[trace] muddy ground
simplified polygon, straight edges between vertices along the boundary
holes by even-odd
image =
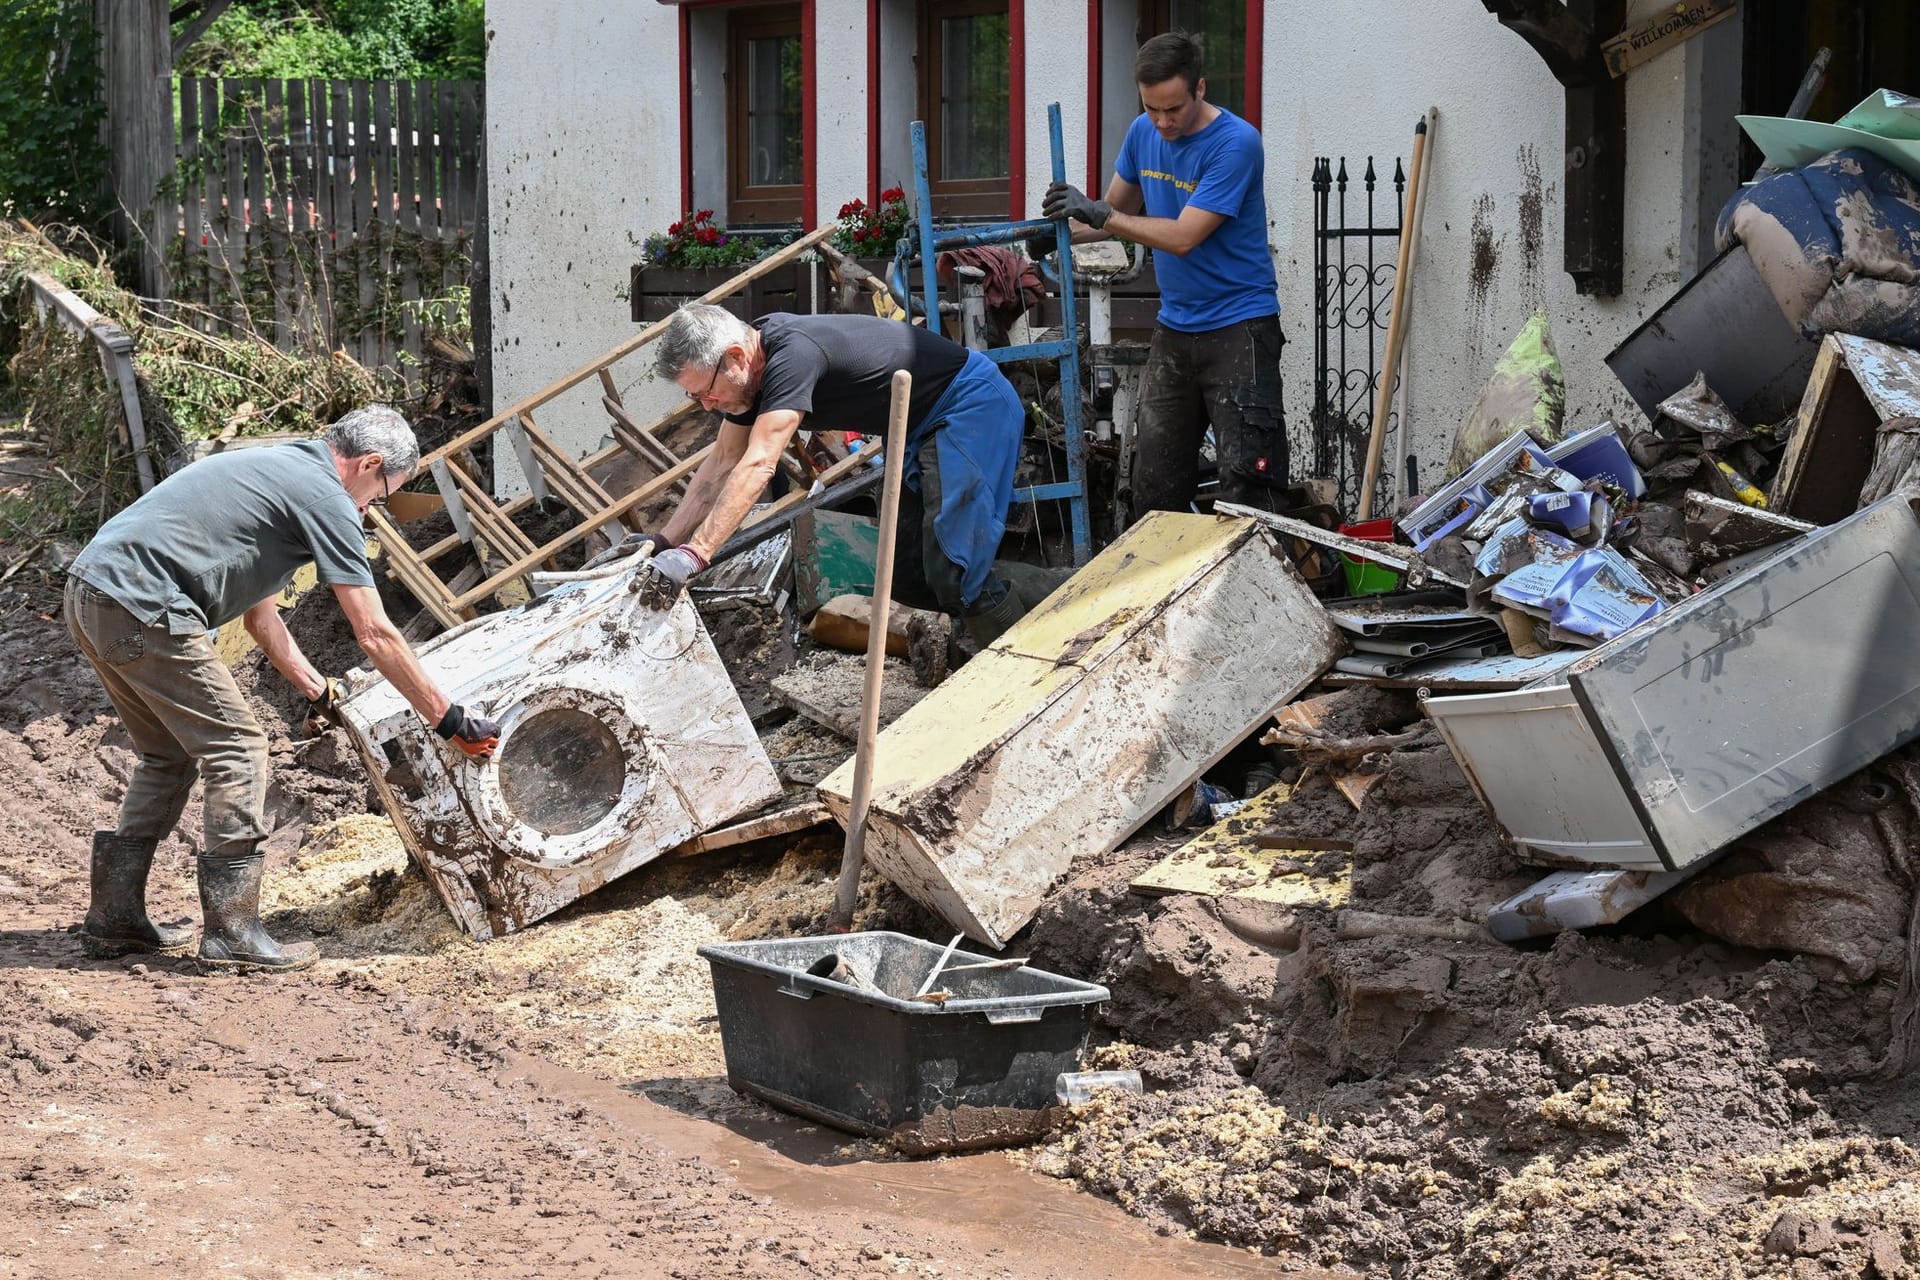
[[[1076,1113],[1046,1144],[921,1162],[769,1111],[727,1089],[701,942],[815,931],[831,900],[837,832],[653,864],[536,927],[483,946],[460,934],[413,871],[340,736],[302,740],[291,695],[268,673],[242,668],[276,751],[268,906],[277,932],[320,941],[320,968],[287,978],[202,980],[185,964],[86,961],[68,932],[84,910],[87,833],[110,820],[132,757],[56,616],[58,577],[29,570],[0,590],[0,770],[11,777],[0,835],[0,1251],[7,1274],[500,1275],[788,1275],[1123,1276],[1352,1273],[1398,1277],[1904,1277],[1920,1264],[1920,1097],[1888,1061],[1906,946],[1898,866],[1867,841],[1879,810],[1841,798],[1789,817],[1686,903],[1660,902],[1613,929],[1518,948],[1399,935],[1343,939],[1330,912],[1287,913],[1226,899],[1129,893],[1129,881],[1191,835],[1155,824],[1116,855],[1081,860],[1013,952],[1114,991],[1096,1029],[1096,1062],[1142,1070],[1146,1096],[1108,1095]],[[1291,823],[1353,844],[1307,870],[1351,878],[1352,905],[1388,916],[1460,920],[1538,876],[1509,859],[1442,748],[1428,743],[1397,755],[1360,810],[1309,774]],[[153,877],[159,915],[192,918],[193,809]],[[945,939],[940,923],[870,878],[859,923]],[[323,604],[298,610],[296,631],[324,670],[355,660]],[[773,732],[801,775],[830,766],[834,740],[790,725]],[[1701,931],[1752,940],[1752,905],[1802,951],[1742,948]],[[1356,729],[1400,728],[1418,711],[1387,702]]]

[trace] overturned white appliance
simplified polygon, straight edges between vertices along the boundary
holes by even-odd
[[[896,885],[976,940],[997,948],[1028,921],[1076,855],[1110,851],[1330,666],[1346,644],[1273,535],[1250,519],[1155,512],[1133,526],[1033,611],[878,736],[865,856]],[[852,763],[820,782],[820,794],[843,825],[849,817]]]
[[[1519,857],[1544,865],[1674,872],[1696,869],[1739,837],[1920,735],[1920,520],[1909,494],[1895,494],[1841,521],[1781,544],[1765,559],[1580,658],[1565,672],[1514,692],[1429,699],[1424,706]]]
[[[639,563],[631,559],[599,572],[565,576],[551,593],[528,605],[466,624],[420,648],[420,661],[450,698],[501,724],[500,745],[491,761],[475,763],[437,737],[388,682],[370,673],[356,673],[342,710],[378,793],[413,856],[450,912],[473,936],[498,936],[539,920],[621,874],[781,793],[780,784],[694,607],[683,592],[670,608],[647,608],[630,590]]]

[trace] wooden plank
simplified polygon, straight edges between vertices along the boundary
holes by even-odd
[[[1663,6],[1651,16],[1601,43],[1601,54],[1611,76],[1619,78],[1628,71],[1733,16],[1737,0],[1690,0],[1685,4]]]
[[[203,294],[204,249],[202,243],[204,231],[204,181],[190,177],[204,161],[200,138],[200,80],[195,77],[182,77],[180,81],[180,116],[176,171],[180,174],[183,232],[180,277],[173,282],[175,298],[198,300]]]
[[[462,613],[454,607],[451,593],[415,553],[384,511],[371,507],[367,513],[382,547],[389,574],[398,580],[446,628],[457,626],[463,619]]]
[[[1213,825],[1131,881],[1130,890],[1148,896],[1185,893],[1234,898],[1291,906],[1339,907],[1345,905],[1351,895],[1351,858],[1325,858],[1322,851],[1262,848],[1256,843],[1260,831],[1276,820],[1294,796],[1290,784],[1278,783],[1251,799],[1239,811]]]
[[[436,154],[437,171],[436,180],[442,197],[441,224],[443,238],[450,238],[463,225],[460,218],[461,194],[458,189],[458,168],[457,161],[458,139],[457,96],[453,82],[435,80],[436,114],[439,133]]]
[[[509,406],[434,452],[441,457],[460,448],[467,448],[488,436],[509,418],[539,407],[656,340],[666,329],[668,322],[664,320],[648,325],[643,331],[595,359]],[[820,227],[746,268],[694,301],[710,303],[734,294],[752,281],[783,266],[830,236],[836,228],[836,224]]]
[[[616,436],[638,457],[660,470],[668,469],[679,460],[649,429],[635,422],[620,403],[610,397],[603,396],[603,404],[613,421]]]
[[[415,99],[415,127],[417,131],[415,188],[418,205],[418,227],[425,234],[438,234],[440,223],[438,207],[436,117],[432,81],[419,79],[410,85]]]
[[[1798,414],[1798,422],[1771,487],[1768,506],[1776,512],[1826,525],[1848,516],[1857,508],[1859,493],[1871,469],[1879,425],[1884,417],[1920,409],[1920,353],[1847,335],[1828,335],[1823,339]],[[1910,389],[1907,395],[1898,393],[1903,384]]]
[[[255,255],[272,254],[271,221],[266,212],[266,198],[270,187],[267,170],[266,125],[262,109],[262,81],[247,81],[242,98],[244,194],[242,209],[243,237],[240,260],[247,265]],[[244,303],[249,328],[257,331],[264,318],[270,324],[273,318],[254,315],[254,300],[248,299]]]
[[[382,314],[389,312],[391,301],[398,297],[393,250],[397,213],[394,181],[395,159],[392,104],[393,82],[384,79],[372,82],[370,88],[371,124],[368,152],[373,203],[373,225],[377,226],[378,263],[374,294],[382,300]],[[405,369],[395,356],[395,346],[405,342],[404,321],[402,331],[391,335],[383,325],[377,334],[378,367]]]
[[[263,140],[265,148],[267,205],[264,224],[274,298],[274,343],[284,348],[290,347],[293,321],[293,276],[289,242],[291,215],[290,148],[285,83],[277,78],[264,81]]]
[[[865,655],[823,651],[810,656],[805,662],[771,679],[770,686],[775,699],[799,714],[849,741],[857,740],[863,700],[866,666]],[[917,704],[930,692],[915,683],[909,662],[889,657],[883,670],[879,722],[883,730]]]
[[[420,221],[417,199],[418,191],[416,120],[416,97],[412,81],[398,81],[392,86],[397,130],[395,174],[396,224],[406,231],[418,231]]]
[[[672,850],[667,856],[686,857],[732,848],[749,842],[800,832],[829,821],[831,816],[826,806],[816,799],[806,801],[754,818],[706,833]]]
[[[478,204],[478,184],[483,179],[479,168],[478,126],[478,104],[475,84],[470,81],[453,81],[456,97],[456,190],[458,194],[458,214],[456,225],[464,230],[470,230],[475,226]]]
[[[683,461],[680,467],[641,486],[537,551],[520,557],[479,586],[461,594],[454,602],[456,607],[465,608],[484,600],[509,582],[526,574],[543,560],[599,530],[634,508],[652,500],[667,489],[675,479],[694,470],[713,448],[709,445]]]
[[[356,237],[365,234],[372,215],[375,171],[369,82],[361,78],[347,82],[350,114],[347,141],[351,162],[349,166],[353,204],[353,227]]]

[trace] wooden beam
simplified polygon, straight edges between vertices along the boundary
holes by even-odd
[[[171,41],[171,58],[176,63],[185,51],[192,46],[231,5],[232,0],[206,0],[198,6],[199,12],[182,32]],[[170,16],[170,21],[177,21],[181,10],[176,10]],[[182,6],[182,11],[190,6]]]
[[[492,433],[509,418],[539,407],[590,378],[655,340],[664,333],[670,320],[664,319],[650,325],[639,334],[596,359],[527,396],[446,444],[422,461],[423,467],[432,460],[472,446]],[[812,231],[753,264],[694,301],[698,303],[712,303],[736,293],[755,281],[785,265],[823,241],[837,229],[837,224],[828,224]]]

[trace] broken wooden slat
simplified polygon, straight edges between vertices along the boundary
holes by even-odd
[[[1340,906],[1350,893],[1350,868],[1337,877],[1313,877],[1295,864],[1318,857],[1318,851],[1270,849],[1255,844],[1256,834],[1273,822],[1293,799],[1293,787],[1279,782],[1245,803],[1239,810],[1210,827],[1134,879],[1129,886],[1133,892],[1148,896],[1184,893],[1233,898],[1290,906]]]
[[[797,833],[827,822],[831,816],[825,804],[814,799],[705,833],[671,851],[669,856],[688,857],[734,847],[757,840]]]
[[[865,668],[864,656],[823,653],[812,661],[774,677],[770,686],[777,701],[849,741],[858,737]],[[905,661],[890,659],[883,673],[880,724],[884,729],[922,699],[928,691],[915,684]]]
[[[1920,352],[1847,334],[1830,334],[1823,339],[1798,413],[1798,424],[1788,444],[1769,493],[1770,510],[1820,524],[1832,524],[1856,511],[1862,488],[1872,468],[1879,424],[1890,418],[1920,416]]]

